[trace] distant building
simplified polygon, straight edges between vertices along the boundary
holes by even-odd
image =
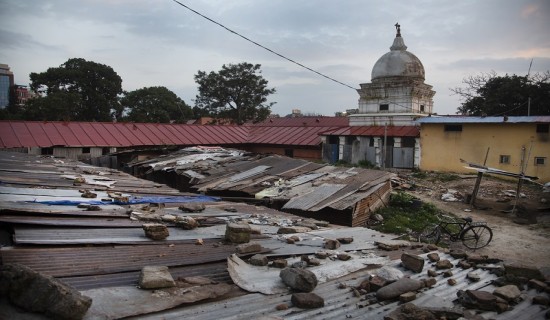
[[[408,51],[401,34],[400,25],[396,24],[396,35],[389,52],[381,56],[374,65],[371,75],[371,83],[363,83],[357,91],[359,95],[358,112],[349,115],[349,127],[323,133],[323,160],[330,162],[343,161],[351,163],[366,161],[373,165],[384,168],[414,168],[419,166],[420,158],[419,128],[415,121],[419,117],[429,116],[432,112],[434,92],[431,85],[425,84],[425,71],[421,62],[415,55]]]
[[[10,93],[14,84],[14,76],[12,71],[11,73],[9,66],[6,64],[0,64],[0,108],[4,108],[8,106],[10,102]]]
[[[12,88],[12,92],[15,105],[19,106],[23,106],[32,96],[30,91],[28,90],[27,86],[21,85],[14,85]]]

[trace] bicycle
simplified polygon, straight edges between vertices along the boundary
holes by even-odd
[[[419,235],[419,242],[438,244],[441,240],[442,235],[448,236],[451,242],[462,241],[463,245],[470,249],[479,249],[485,247],[491,242],[493,234],[491,228],[487,226],[485,222],[474,222],[471,217],[461,218],[461,221],[454,220],[452,221],[440,221],[437,225],[427,228]],[[458,226],[460,230],[455,233],[456,228],[451,226]]]

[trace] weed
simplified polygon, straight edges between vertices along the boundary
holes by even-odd
[[[437,208],[432,204],[422,202],[407,193],[399,192],[394,194],[390,197],[389,206],[379,209],[376,213],[381,214],[384,218],[383,222],[373,228],[381,232],[398,234],[409,233],[419,233],[427,226],[437,224],[441,219],[442,215]]]

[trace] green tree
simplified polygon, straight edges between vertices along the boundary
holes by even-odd
[[[40,96],[30,100],[24,108],[24,118],[28,120],[61,120],[84,121],[112,121],[115,110],[120,109],[118,102],[118,95],[122,93],[122,78],[109,66],[79,58],[71,58],[59,67],[51,68],[41,73],[30,73],[30,88],[35,92]]]
[[[122,119],[123,121],[144,122],[167,123],[173,121],[180,123],[187,119],[191,119],[193,115],[191,108],[173,92],[165,87],[146,87],[127,93],[121,100],[121,105],[124,111],[127,115]]]
[[[259,63],[255,65],[248,63],[223,65],[220,71],[207,73],[199,70],[194,79],[199,86],[199,93],[196,97],[195,103],[198,108],[203,109],[215,117],[231,119],[237,124],[241,124],[247,121],[261,121],[267,118],[270,113],[270,109],[274,102],[266,104],[268,96],[276,92],[275,88],[268,88],[268,81],[262,77]]]
[[[541,74],[539,73],[529,76],[522,76],[512,75],[498,76],[495,72],[468,77],[463,80],[464,87],[458,87],[450,90],[461,97],[464,101],[458,109],[457,113],[477,116],[485,115],[489,116],[506,115],[510,116],[545,115],[550,115],[550,76],[550,71]]]

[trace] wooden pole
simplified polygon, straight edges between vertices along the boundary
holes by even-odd
[[[477,195],[479,191],[480,184],[482,180],[483,174],[483,172],[479,171],[477,175],[477,177],[473,192],[472,193],[470,201],[470,208],[472,208],[475,206],[475,202]],[[484,161],[484,166],[485,166],[487,161],[490,148],[491,147],[488,147],[486,153],[486,155]]]

